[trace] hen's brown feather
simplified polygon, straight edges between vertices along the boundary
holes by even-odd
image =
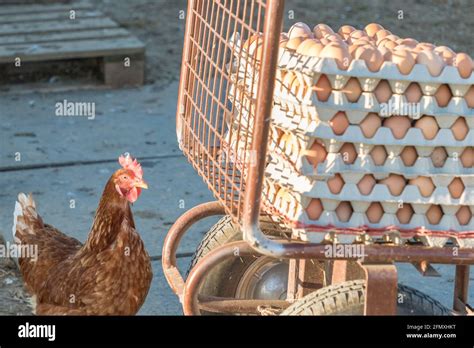
[[[37,314],[108,315],[133,315],[137,312],[145,300],[152,278],[151,263],[142,241],[135,229],[133,218],[128,202],[116,193],[111,179],[104,190],[89,237],[84,245],[75,239],[67,236],[51,226],[43,224],[41,217],[37,214],[32,198],[22,199],[20,194],[19,199],[23,214],[17,217],[16,236],[20,244],[38,245],[38,258],[36,262],[24,257],[19,259],[20,268],[28,288],[37,298]]]

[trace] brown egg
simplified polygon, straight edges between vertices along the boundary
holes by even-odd
[[[317,25],[313,28],[313,32],[316,38],[320,39],[324,37],[325,35],[334,33],[334,32],[331,27],[327,26],[329,25],[323,24],[322,23]]]
[[[378,223],[381,219],[383,217],[384,211],[382,205],[378,202],[372,202],[366,212],[366,215],[370,223]]]
[[[370,154],[375,165],[380,166],[381,166],[385,163],[386,159],[388,156],[384,146],[380,145],[376,145],[370,152]]]
[[[369,37],[374,37],[378,31],[383,30],[385,29],[380,25],[376,23],[369,23],[365,28],[365,30]]]
[[[347,117],[345,112],[340,111],[331,119],[329,123],[335,135],[341,135],[345,132],[349,125],[349,121]]]
[[[284,75],[282,82],[283,88],[288,89],[286,90],[291,90],[292,85],[293,87],[293,83],[296,79],[297,81],[297,75],[290,71]],[[292,92],[294,92],[293,90]]]
[[[446,46],[439,46],[434,49],[434,50],[443,60],[447,65],[453,65],[456,55],[456,54],[453,50]]]
[[[327,181],[327,184],[329,189],[331,193],[335,194],[339,194],[341,191],[345,183],[342,177],[339,173],[337,173]]]
[[[367,37],[368,36],[367,33],[361,30],[356,30],[352,32],[351,31],[350,38],[350,42],[353,42],[363,37]]]
[[[356,59],[357,52],[365,49],[366,48],[372,48],[372,46],[367,43],[367,42],[363,40],[359,40],[356,42],[349,46],[348,50],[350,55],[355,59]]]
[[[362,47],[361,49],[356,51],[355,55],[355,59],[361,59],[365,61],[367,67],[371,72],[375,72],[379,71],[379,70],[382,65],[384,61],[382,54],[377,48],[373,47]]]
[[[376,185],[376,181],[372,174],[367,174],[358,182],[357,186],[359,190],[362,195],[369,195],[372,191],[375,185]]]
[[[336,33],[332,33],[334,34],[328,34],[324,36],[324,38],[332,42],[334,42],[344,45],[342,46],[346,45],[347,46],[340,35]]]
[[[434,166],[435,167],[439,168],[444,166],[445,163],[448,156],[448,155],[444,147],[436,147],[433,151],[431,155],[432,156],[430,156]]]
[[[321,202],[320,199],[312,198],[306,210],[306,212],[310,220],[318,220],[324,210]]]
[[[378,49],[381,53],[383,57],[384,61],[391,61],[392,51],[386,47],[378,47]]]
[[[357,153],[353,143],[344,143],[342,147],[340,148],[339,152],[341,155],[344,162],[344,163],[349,164],[353,164],[355,161],[357,157]]]
[[[342,91],[345,95],[348,101],[353,103],[358,101],[362,93],[362,89],[359,82],[357,78],[353,77],[349,79],[347,83],[342,90]]]
[[[470,168],[474,167],[474,148],[472,147],[467,147],[462,153],[460,157],[461,162],[464,168]]]
[[[431,205],[431,206],[426,213],[426,217],[430,224],[435,225],[437,225],[441,220],[443,216],[443,212],[440,206],[438,205]]]
[[[389,35],[391,35],[391,32],[387,30],[383,29],[376,32],[375,37],[378,43],[381,39],[382,39],[388,36]]]
[[[432,76],[439,76],[441,73],[445,65],[445,63],[440,56],[433,51],[425,50],[420,52],[419,52],[417,56],[416,61],[418,64],[424,64],[427,68],[429,72]]]
[[[406,116],[401,116],[395,115],[397,116],[392,116],[385,119],[383,123],[383,126],[389,128],[396,139],[400,139],[404,138],[406,134],[411,127],[411,123],[410,119]]]
[[[472,213],[468,206],[463,206],[457,211],[456,216],[458,221],[460,225],[468,225],[472,217]]]
[[[279,55],[281,55],[284,51],[286,48],[286,46],[289,40],[287,39],[280,39],[279,46]]]
[[[382,126],[382,118],[377,115],[379,114],[373,113],[369,113],[360,124],[360,128],[362,132],[366,138],[372,138],[380,127]]]
[[[242,47],[242,49],[248,52],[249,52],[250,48],[250,46],[255,42],[253,41],[257,40],[263,36],[259,33],[258,33],[250,36],[245,42]]]
[[[348,25],[344,25],[339,28],[338,33],[342,38],[346,40],[352,32],[356,30],[353,26]]]
[[[338,206],[335,211],[339,221],[344,222],[348,222],[352,216],[353,210],[351,205],[350,202],[344,201],[338,205]]]
[[[455,139],[459,141],[464,140],[467,135],[469,131],[469,128],[466,121],[464,117],[459,117],[451,127],[451,130]]]
[[[435,186],[431,178],[423,176],[419,176],[408,181],[408,184],[411,185],[417,186],[419,190],[421,195],[424,197],[430,197],[431,195],[434,191],[435,190]]]
[[[415,60],[410,51],[402,49],[398,50],[392,51],[391,60],[394,64],[396,64],[401,74],[406,75],[410,73],[413,68],[415,64]]]
[[[411,205],[409,204],[403,204],[403,206],[397,210],[396,216],[397,216],[398,221],[402,224],[409,224],[410,221],[414,213],[414,211]]]
[[[400,154],[400,157],[405,166],[410,167],[414,165],[418,157],[418,154],[415,147],[411,146],[406,146],[402,151]]]
[[[348,51],[347,47],[340,45],[328,45],[323,48],[320,54],[320,58],[333,58],[336,62],[339,69],[343,70],[347,70],[351,62],[352,58]]]
[[[416,40],[412,38],[406,38],[404,39],[400,39],[396,42],[400,45],[404,45],[409,47],[413,49],[414,48],[418,45],[419,42]]]
[[[426,49],[427,50],[433,50],[437,47],[434,44],[425,42],[422,42],[417,44],[416,49],[419,49],[419,51]]]
[[[395,42],[390,40],[386,40],[382,45],[382,47],[384,47],[392,51],[392,53],[393,55],[393,50],[399,45]],[[413,58],[412,55],[411,58]],[[379,48],[381,48],[380,46]],[[392,54],[391,56],[392,58]]]
[[[471,108],[474,108],[474,85],[470,87],[468,91],[464,97],[467,105]]]
[[[314,39],[310,39],[308,40],[313,40],[315,41],[311,41],[306,47],[305,45],[305,52],[301,54],[314,57],[319,57],[320,53],[324,47],[324,45],[319,42],[316,42],[318,41]]]
[[[446,107],[449,103],[452,97],[452,94],[450,89],[448,85],[446,84],[442,84],[438,89],[434,96],[436,97],[437,102],[440,107]]]
[[[474,65],[472,60],[470,56],[465,53],[458,53],[455,58],[453,65],[457,67],[459,74],[462,78],[469,78],[471,75]]]
[[[448,189],[452,197],[456,199],[460,198],[464,191],[465,187],[462,180],[458,177],[455,177],[448,186]]]
[[[297,50],[297,49],[299,46],[306,38],[300,37],[294,37],[296,38],[289,39],[287,43],[286,44],[285,48],[291,50]]]
[[[319,39],[321,43],[324,46],[331,44],[332,42],[324,38],[320,38],[322,39]]]
[[[313,34],[311,30],[305,23],[301,22],[296,22],[298,23],[293,24],[290,29],[289,28],[288,35],[289,39],[292,39],[297,37],[312,38]]]
[[[317,141],[315,141],[311,147],[310,150],[306,156],[307,160],[308,159],[309,163],[313,165],[313,167],[317,167],[318,164],[324,162],[326,158],[327,154],[327,152],[325,148],[322,144]]]
[[[380,184],[386,185],[390,192],[393,196],[399,196],[403,191],[406,185],[406,181],[404,177],[401,175],[391,173],[386,179],[380,180]]]
[[[297,46],[296,53],[303,55],[307,55],[306,53],[309,48],[314,45],[320,44],[319,40],[310,38],[307,38],[309,39],[305,39],[298,47]]]
[[[423,95],[421,89],[418,84],[419,83],[413,82],[408,87],[405,91],[405,96],[408,102],[413,103],[418,103]]]
[[[435,118],[431,116],[423,116],[415,122],[414,127],[417,128],[421,129],[422,132],[425,138],[426,139],[431,140],[435,138],[439,130],[439,127],[437,123]]]
[[[381,80],[377,86],[374,91],[375,96],[379,103],[386,103],[390,99],[392,95],[392,90],[391,92],[390,84],[386,81],[388,80]]]
[[[316,94],[319,101],[326,102],[329,98],[332,92],[332,88],[329,80],[325,74],[321,75],[317,83],[316,84],[313,88]]]

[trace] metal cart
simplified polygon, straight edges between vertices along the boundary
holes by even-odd
[[[456,313],[469,314],[471,310],[467,303],[470,264],[474,263],[474,250],[451,247],[435,248],[413,243],[400,246],[389,242],[381,244],[366,244],[364,261],[346,255],[329,258],[325,255],[326,244],[307,243],[291,237],[291,233],[272,218],[271,208],[263,206],[262,194],[274,88],[284,4],[284,0],[189,0],[188,5],[176,121],[179,146],[194,168],[207,184],[217,200],[194,207],[180,217],[170,229],[163,246],[163,268],[167,281],[182,303],[184,314],[193,315],[209,313],[276,315],[316,291],[330,285],[337,291],[337,285],[352,280],[352,286],[362,297],[363,313],[367,315],[392,315],[397,313],[398,293],[396,262],[413,263],[424,276],[434,272],[431,264],[456,264],[453,308]],[[248,82],[257,86],[257,98],[251,101],[254,112],[249,128],[228,126],[241,124],[242,113],[228,102],[233,58],[236,52],[231,38],[234,32],[239,32],[244,38],[260,32],[264,35],[257,80]],[[191,226],[199,220],[216,215],[226,215],[221,222],[221,235],[226,235],[225,228],[242,231],[218,242],[209,239],[201,243],[201,251],[185,279],[176,266],[176,253],[181,239]],[[244,141],[245,150],[238,166],[235,145],[228,141],[228,131]],[[231,291],[213,291],[242,278],[247,274],[245,281]],[[235,264],[235,260],[246,267],[236,271],[227,265]],[[249,288],[258,292],[258,296],[249,295]],[[209,285],[209,276],[213,272],[213,281]],[[249,67],[256,63],[247,58]],[[258,285],[262,278],[267,283]],[[306,314],[305,310],[295,313]]]

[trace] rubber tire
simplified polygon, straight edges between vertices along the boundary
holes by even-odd
[[[311,293],[293,304],[281,313],[282,316],[319,315],[363,315],[365,296],[365,280],[360,279],[358,280],[348,281],[322,288]],[[397,315],[452,315],[451,311],[436,300],[425,294],[417,290],[399,283],[398,287],[399,299],[401,295],[405,300],[398,304]]]
[[[241,257],[227,260],[213,268],[206,277],[200,289],[200,294],[210,296],[234,297],[237,287],[242,276],[246,270],[257,258],[253,257]],[[242,240],[242,232],[237,224],[234,224],[230,216],[224,216],[208,231],[196,249],[187,272],[187,276],[190,271],[199,261],[203,257],[212,250],[218,247],[231,242]],[[276,235],[280,234],[275,229],[275,224],[267,219],[260,220],[260,226],[265,233],[271,235]]]

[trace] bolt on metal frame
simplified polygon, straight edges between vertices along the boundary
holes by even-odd
[[[259,227],[262,190],[273,101],[273,93],[285,0],[189,0],[188,5],[176,121],[177,137],[180,148],[218,201],[201,204],[181,216],[171,228],[165,240],[163,251],[164,274],[173,290],[180,297],[185,314],[199,314],[201,310],[231,313],[256,313],[257,304],[271,305],[285,308],[294,300],[309,292],[302,285],[308,280],[320,283],[306,260],[328,261],[324,255],[324,245],[269,239]],[[450,248],[432,248],[420,246],[366,245],[366,256],[360,267],[367,281],[365,314],[396,314],[397,276],[394,261],[428,265],[432,263],[456,264],[456,277],[454,293],[454,309],[462,314],[470,313],[470,307],[466,304],[468,291],[469,265],[474,263],[474,250],[459,249],[455,255]],[[265,301],[218,298],[204,298],[199,295],[199,288],[206,275],[214,266],[234,256],[235,247],[239,249],[240,256],[264,255],[290,259],[289,294],[295,297],[284,301]],[[228,214],[242,227],[244,241],[230,243],[213,250],[198,262],[185,281],[176,266],[176,252],[181,238],[195,222],[210,216]],[[242,110],[229,100],[229,91],[233,83],[231,74],[234,64],[245,67],[244,79],[250,79],[246,85],[257,86],[257,95],[255,99],[250,98],[253,122],[248,130],[242,126]],[[256,58],[237,54],[232,38],[234,32],[239,32],[243,41],[257,33],[263,33],[262,55],[258,65]],[[349,256],[331,260],[333,283],[346,280]],[[229,135],[243,140],[245,151],[241,152],[240,165],[235,165],[239,145],[228,143]],[[245,73],[255,66],[259,66],[258,75]],[[239,103],[245,97],[241,92]]]

